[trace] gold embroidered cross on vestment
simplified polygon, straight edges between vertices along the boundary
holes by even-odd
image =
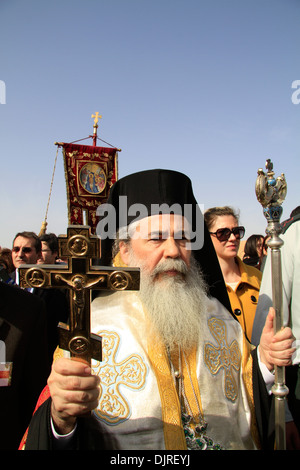
[[[101,389],[99,403],[95,412],[97,416],[107,424],[118,424],[129,418],[130,414],[130,405],[123,392],[122,394],[119,386],[124,385],[128,388],[134,390],[141,389],[145,383],[147,368],[141,356],[134,354],[129,356],[121,362],[117,362],[116,357],[119,348],[120,338],[116,332],[106,331],[99,332],[102,338],[102,359],[93,370],[101,378],[100,389]]]
[[[224,389],[226,398],[233,402],[237,399],[238,393],[238,389],[236,381],[234,377],[234,371],[240,371],[241,353],[237,341],[233,340],[229,347],[227,340],[227,329],[224,321],[216,318],[211,318],[208,322],[209,329],[219,345],[217,347],[211,343],[206,343],[204,349],[204,356],[205,362],[212,374],[216,375],[222,368],[225,372],[224,381]]]

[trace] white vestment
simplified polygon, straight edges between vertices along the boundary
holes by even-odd
[[[92,332],[103,337],[103,362],[92,362],[93,372],[99,375],[101,380],[101,393],[98,407],[94,412],[108,449],[145,450],[181,449],[185,441],[180,420],[177,394],[165,353],[157,346],[160,342],[158,338],[153,338],[149,343],[149,325],[139,297],[135,292],[104,292],[92,302]],[[241,326],[216,299],[207,299],[207,320],[199,322],[201,343],[195,352],[194,366],[189,363],[190,372],[185,372],[185,379],[190,374],[198,380],[200,395],[200,404],[204,419],[208,424],[206,435],[225,449],[256,449],[252,435],[251,401],[245,383],[250,383],[252,378],[246,378],[244,367],[248,360],[245,356],[245,341]],[[195,393],[192,386],[191,394]]]

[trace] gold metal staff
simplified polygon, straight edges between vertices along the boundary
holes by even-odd
[[[261,168],[258,171],[255,188],[257,198],[263,207],[263,211],[268,223],[266,233],[271,237],[267,244],[271,251],[272,289],[273,306],[275,310],[275,323],[274,328],[277,333],[283,326],[282,299],[282,283],[281,254],[280,249],[284,242],[280,239],[279,235],[282,231],[280,223],[280,218],[282,214],[282,203],[286,197],[287,187],[284,173],[275,179],[273,169],[273,164],[269,158],[265,165],[267,171],[266,175]],[[275,366],[275,379],[272,391],[275,397],[275,442],[277,450],[286,450],[285,422],[285,407],[286,397],[289,391],[285,384],[285,367]]]

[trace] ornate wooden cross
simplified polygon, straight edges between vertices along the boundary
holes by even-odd
[[[119,268],[103,266],[92,266],[92,259],[100,258],[100,239],[90,233],[90,227],[75,225],[68,227],[67,235],[59,235],[59,257],[69,260],[67,265],[23,265],[19,267],[20,286],[26,288],[66,288],[70,290],[70,314],[69,325],[59,323],[59,345],[62,349],[69,350],[72,357],[81,358],[89,362],[93,359],[101,361],[102,357],[101,338],[90,332],[90,318],[91,290],[139,290],[140,273],[138,268]]]

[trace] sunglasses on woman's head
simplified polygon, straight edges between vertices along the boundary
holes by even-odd
[[[221,241],[227,241],[230,237],[232,233],[234,235],[237,240],[242,239],[245,234],[245,229],[242,225],[237,227],[232,228],[234,229],[225,228],[221,228],[219,229],[215,232],[210,232],[210,234],[215,235],[218,240]]]

